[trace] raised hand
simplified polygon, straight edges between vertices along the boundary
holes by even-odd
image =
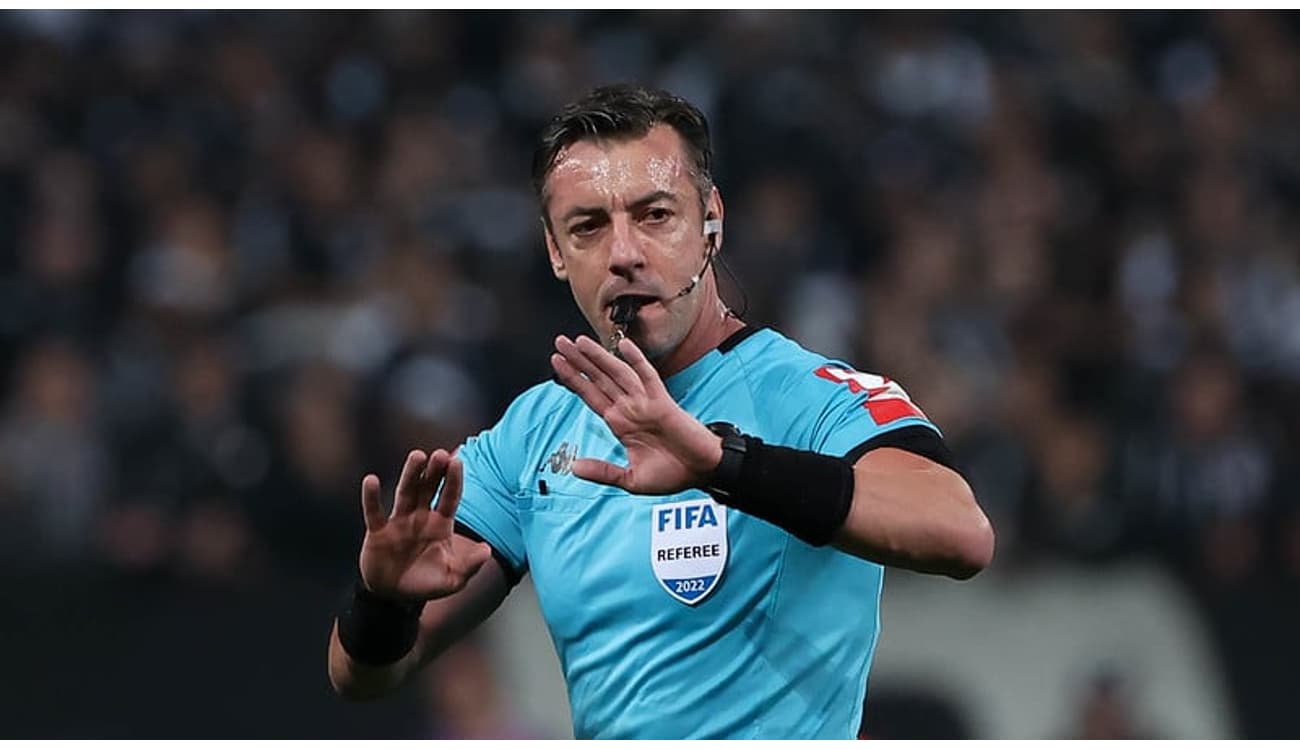
[[[555,340],[556,351],[550,362],[561,382],[583,400],[585,404],[600,416],[627,450],[629,465],[622,467],[596,459],[580,458],[573,463],[572,472],[583,479],[620,487],[635,494],[664,495],[701,485],[721,460],[721,441],[708,428],[680,407],[670,395],[654,367],[630,338],[618,343],[620,359],[586,336],[579,336],[575,342],[562,335]]]
[[[399,599],[422,601],[444,597],[459,591],[491,555],[490,545],[470,541],[453,533],[454,519],[463,487],[463,465],[459,459],[440,449],[427,454],[417,449],[408,454],[397,485],[391,513],[385,517],[380,500],[380,481],[373,473],[362,480],[362,507],[366,528],[359,561],[361,574],[366,587],[382,596]],[[430,502],[440,482],[444,484],[437,508],[430,508]]]

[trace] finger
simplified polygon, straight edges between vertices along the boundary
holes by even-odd
[[[597,414],[603,416],[606,411],[612,404],[611,399],[602,392],[592,382],[588,380],[561,354],[557,353],[551,355],[551,364],[562,384],[581,398],[587,406]]]
[[[443,449],[436,449],[430,453],[427,461],[421,472],[421,481],[426,485],[434,489],[443,479],[451,457],[451,453]]]
[[[413,450],[408,454],[397,484],[391,517],[408,514],[414,509],[415,505],[414,497],[418,491],[421,480],[421,476],[427,460],[426,454],[420,450]]]
[[[575,343],[562,336],[556,339],[556,348],[575,368],[598,388],[610,401],[615,401],[626,393],[624,389],[615,383],[608,373],[601,368]]]
[[[628,337],[619,342],[619,350],[624,360],[638,378],[647,392],[653,393],[666,390],[660,375],[638,346]]]
[[[368,474],[363,479],[361,486],[361,493],[363,516],[367,531],[377,531],[383,528],[386,522],[380,499],[380,480],[375,474]]]
[[[414,498],[417,510],[429,511],[435,497],[440,490],[440,486],[443,482],[451,459],[451,454],[443,449],[438,449],[430,453],[429,458],[422,473],[420,488],[416,493]]]
[[[448,459],[442,488],[434,512],[449,521],[453,520],[459,506],[463,488],[463,462],[457,457],[453,456]]]
[[[628,477],[628,469],[605,461],[595,459],[581,458],[574,461],[571,468],[573,474],[583,479],[606,485],[624,488]]]
[[[635,371],[624,361],[607,350],[591,338],[584,336],[579,336],[576,345],[580,352],[592,362],[594,367],[598,368],[602,374],[609,378],[618,386],[621,391],[631,394],[638,394],[643,393],[644,389]],[[631,339],[622,339],[627,342]]]

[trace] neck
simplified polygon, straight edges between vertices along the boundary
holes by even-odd
[[[715,348],[730,336],[744,327],[744,322],[729,314],[726,305],[714,293],[711,303],[707,304],[679,345],[670,352],[655,360],[653,364],[662,377],[668,377],[687,367]]]

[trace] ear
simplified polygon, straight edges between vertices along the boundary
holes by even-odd
[[[725,207],[719,190],[715,185],[711,190],[710,195],[705,207],[705,220],[715,222],[716,229],[713,240],[713,253],[721,250],[723,239],[723,221],[725,213]]]
[[[543,220],[543,231],[547,248],[548,258],[554,275],[558,280],[567,281],[567,269],[561,252],[557,244],[552,231],[546,224],[545,220]]]

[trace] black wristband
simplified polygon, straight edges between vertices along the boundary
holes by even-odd
[[[854,476],[852,467],[845,459],[779,446],[771,446],[752,436],[740,436],[744,443],[738,470],[729,465],[726,457],[707,490],[718,502],[779,526],[810,545],[821,546],[830,542],[847,517],[853,498]]]
[[[339,642],[352,659],[373,666],[382,666],[396,662],[412,649],[418,634],[420,614],[424,603],[408,603],[382,597],[369,590],[359,578],[354,583],[343,607],[337,617]]]

